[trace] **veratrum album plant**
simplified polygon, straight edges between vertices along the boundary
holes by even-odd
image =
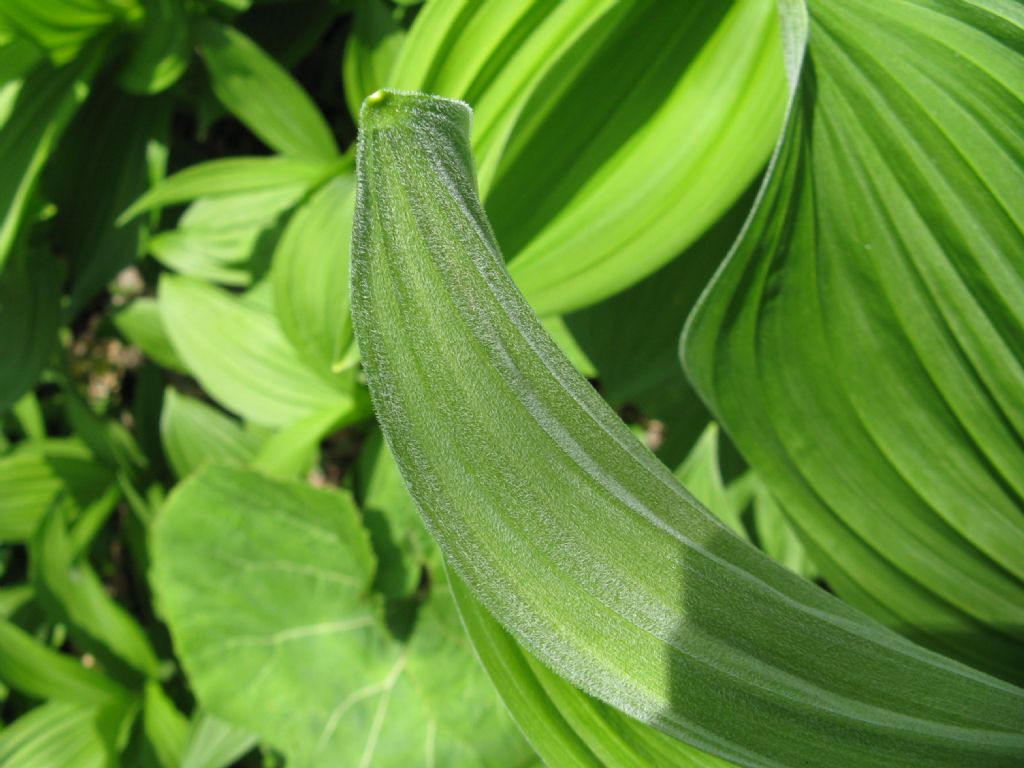
[[[685,766],[1007,768],[1024,765],[1024,26],[1018,0],[0,0],[0,765],[4,768],[633,768]]]

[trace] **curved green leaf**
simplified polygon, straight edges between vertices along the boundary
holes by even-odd
[[[744,235],[691,318],[683,344],[685,366],[703,397],[792,518],[829,583],[845,598],[916,640],[1018,683],[1024,672],[1024,399],[1024,209],[1014,204],[1024,184],[1024,8],[996,0],[911,0],[899,3],[821,0],[811,3],[810,51],[769,179]]]
[[[242,33],[235,29],[210,20],[204,20],[197,25],[194,33],[203,59],[209,71],[214,93],[229,111],[270,147],[283,154],[311,160],[330,161],[338,155],[338,149],[330,129],[311,98],[280,64]]]
[[[368,98],[362,115],[353,257],[353,320],[377,414],[410,490],[450,563],[476,596],[531,653],[583,690],[706,751],[745,765],[949,766],[1009,764],[1024,757],[1024,691],[914,645],[786,570],[731,533],[695,501],[642,445],[555,347],[508,274],[478,198],[469,146],[469,108],[457,101],[383,91]]]

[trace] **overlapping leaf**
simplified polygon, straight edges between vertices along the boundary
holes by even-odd
[[[555,348],[507,272],[476,193],[465,104],[419,95],[384,92],[369,98],[363,112],[353,256],[353,320],[379,419],[414,497],[450,563],[476,596],[529,651],[581,689],[700,748],[746,765],[1004,765],[1024,757],[1024,691],[921,649],[782,568],[727,530],[677,484]]]
[[[793,519],[828,581],[845,598],[917,640],[1019,683],[1024,676],[1024,398],[1024,218],[1017,200],[1024,185],[1024,11],[1018,4],[992,1],[875,3],[819,1],[811,3],[810,45],[783,141],[746,232],[690,322],[683,348],[687,371],[710,406]]]

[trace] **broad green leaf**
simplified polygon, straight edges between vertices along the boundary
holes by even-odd
[[[0,524],[0,541],[24,541],[30,537],[54,500],[59,497],[67,504],[81,510],[100,497],[114,479],[110,470],[98,462],[89,450],[77,439],[54,438],[41,443],[24,444],[0,459]]]
[[[227,109],[272,149],[292,157],[329,162],[337,157],[338,151],[333,135],[313,101],[287,71],[250,39],[236,29],[205,19],[195,27],[195,36],[202,57],[209,71],[214,93]]]
[[[11,109],[10,116],[0,128],[0,167],[5,170],[0,178],[0,271],[4,268],[30,205],[39,174],[47,157],[77,108],[84,100],[89,90],[88,76],[92,61],[78,62],[56,69],[43,62],[26,75]]]
[[[469,146],[469,111],[463,103],[421,95],[384,92],[369,97],[362,114],[353,256],[353,320],[377,414],[410,490],[449,563],[488,610],[540,661],[584,691],[704,750],[745,765],[951,766],[1008,764],[1024,756],[1024,691],[914,645],[776,564],[728,530],[684,491],[557,350],[507,272],[477,195]]]
[[[34,392],[30,391],[16,401],[10,412],[17,421],[26,439],[30,441],[43,441],[48,436],[44,417],[39,399]]]
[[[29,546],[30,578],[40,602],[53,619],[66,623],[78,646],[91,652],[113,671],[123,673],[124,665],[148,677],[158,677],[161,672],[161,665],[146,634],[128,610],[113,600],[85,557],[76,553],[67,530],[66,513],[63,505],[58,503],[53,505],[41,522]]]
[[[128,691],[99,672],[84,667],[78,659],[55,651],[11,622],[0,621],[0,681],[34,698],[64,701],[93,706],[103,706],[113,704],[125,704],[129,696]]]
[[[76,57],[85,45],[93,38],[112,25],[130,22],[142,16],[142,9],[136,0],[5,0],[0,15],[15,31],[28,37],[46,52],[56,64],[65,63]]]
[[[227,768],[232,765],[255,745],[256,739],[249,731],[231,725],[199,708],[193,717],[187,741],[179,768]]]
[[[145,11],[144,19],[136,35],[131,53],[118,77],[119,84],[128,92],[145,95],[158,93],[172,86],[184,73],[189,65],[190,45],[188,22],[184,4],[178,0],[142,0]]]
[[[166,275],[161,278],[158,299],[164,325],[178,353],[208,394],[229,410],[254,423],[272,427],[286,425],[308,414],[345,402],[357,405],[352,395],[333,386],[306,366],[284,336],[274,316],[265,310],[212,286],[184,278]]]
[[[1024,402],[1020,396],[1024,382],[1024,209],[1013,204],[1024,184],[1024,7],[996,0],[879,2],[819,0],[810,4],[810,45],[782,141],[748,228],[689,322],[683,346],[686,369],[703,397],[814,550],[810,554],[839,594],[915,640],[1018,683],[1024,681]]]
[[[546,668],[527,653],[475,599],[465,585],[453,577],[452,590],[465,625],[480,658],[513,716],[546,765],[599,766],[620,767],[675,766],[695,768],[721,768],[732,764],[700,751],[585,694]]]
[[[318,162],[284,157],[232,157],[207,161],[187,168],[159,182],[132,204],[118,219],[122,224],[140,214],[156,208],[189,202],[201,197],[231,196],[246,193],[263,193],[273,190],[309,190],[330,175],[330,167]]]
[[[114,738],[118,724],[117,719],[106,710],[73,703],[53,701],[34,708],[0,732],[0,763],[6,768],[47,768],[51,766],[74,766],[78,768],[109,768],[114,757]]]
[[[348,304],[349,258],[355,181],[353,173],[342,173],[316,192],[295,211],[285,228],[274,254],[271,276],[274,294],[274,308],[285,333],[305,360],[320,371],[329,372],[336,370],[352,342],[352,335]]]
[[[394,765],[499,766],[519,763],[528,753],[461,635],[450,594],[439,590],[423,608],[409,643],[396,642],[385,629],[380,601],[369,593],[376,561],[350,496],[342,492],[273,481],[248,471],[208,467],[176,488],[153,526],[153,583],[180,657],[201,704],[209,713],[254,731],[285,753],[291,763],[308,766],[390,766]],[[232,590],[211,588],[229,578]]]
[[[206,463],[246,465],[256,455],[260,445],[259,439],[243,429],[242,425],[214,407],[169,388],[165,393],[160,423],[161,441],[169,464],[179,478],[184,478]]]
[[[477,112],[472,137],[479,161],[481,193],[514,278],[541,316],[583,307],[614,293],[655,271],[694,241],[731,206],[766,162],[781,123],[785,93],[775,0],[676,2],[504,1],[428,4],[414,23],[387,83],[388,87],[428,92],[468,100]]]
[[[35,384],[57,341],[57,331],[60,320],[60,287],[54,261],[48,252],[42,250],[31,252],[20,248],[0,275],[0,337],[3,341],[3,363],[0,367],[0,414],[4,413]]]
[[[138,347],[144,355],[161,367],[180,373],[187,373],[187,367],[177,354],[163,325],[158,304],[154,298],[140,297],[115,313],[112,318],[116,327],[130,343]]]
[[[400,23],[403,10],[395,8],[383,0],[356,0],[351,31],[348,36],[342,65],[342,75],[346,102],[353,118],[357,118],[362,101],[372,92],[388,85],[388,77],[401,49],[406,32]]]

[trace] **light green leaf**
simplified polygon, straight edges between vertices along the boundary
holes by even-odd
[[[55,651],[11,622],[0,621],[0,681],[34,698],[51,699],[93,706],[101,706],[127,703],[129,695],[127,690],[99,672],[84,667],[78,659]]]
[[[352,341],[351,324],[348,305],[349,249],[354,201],[354,173],[347,172],[339,175],[314,194],[294,212],[283,233],[274,254],[271,276],[274,294],[274,308],[285,333],[305,360],[311,365],[324,372],[336,371]]]
[[[818,570],[803,544],[769,489],[755,474],[749,473],[749,479],[752,484],[752,517],[758,546],[775,561],[807,579],[812,580],[818,577]]]
[[[449,562],[479,600],[538,659],[584,691],[706,751],[745,765],[945,766],[1009,764],[1024,757],[1024,691],[916,646],[769,560],[703,509],[641,444],[554,346],[507,272],[477,195],[469,146],[469,111],[462,103],[420,95],[385,92],[369,98],[362,113],[353,255],[353,319],[377,415],[413,496]]]
[[[338,149],[330,129],[310,97],[285,69],[240,31],[206,19],[195,27],[195,35],[203,59],[209,71],[214,93],[227,109],[272,149],[292,157],[329,162],[337,157]]]
[[[819,0],[810,4],[810,46],[784,135],[747,230],[689,322],[683,346],[686,368],[703,398],[789,515],[826,579],[841,596],[922,643],[1020,684],[1024,646],[1024,363],[1024,209],[1011,203],[1024,187],[1024,10],[1019,4],[985,0],[962,3],[922,0],[893,3]]]
[[[260,441],[254,436],[243,429],[242,425],[217,409],[196,399],[179,393],[169,387],[165,392],[160,422],[161,441],[169,464],[179,478],[186,477],[205,463],[215,463],[244,465],[251,461],[259,449]]]
[[[288,479],[306,475],[319,457],[319,448],[322,441],[336,431],[369,417],[372,411],[365,388],[355,384],[353,375],[349,376],[353,394],[353,401],[340,401],[320,411],[316,411],[280,429],[265,440],[249,465],[269,476]]]
[[[541,316],[579,308],[612,294],[650,274],[696,240],[740,196],[767,159],[781,123],[785,92],[775,1],[615,2],[533,0],[526,2],[427,4],[415,21],[387,84],[391,88],[422,91],[468,100],[476,111],[472,142],[478,156],[482,196],[517,283]]]
[[[158,233],[149,239],[146,248],[160,262],[179,273],[234,286],[248,285],[266,270],[280,233],[279,218],[293,207],[308,191],[307,185],[300,183],[244,192],[200,198],[191,204],[178,221],[178,228]]]
[[[525,749],[480,669],[475,667],[449,597],[442,591],[424,607],[409,643],[394,641],[385,629],[379,600],[368,594],[376,562],[352,499],[344,492],[313,489],[301,484],[275,482],[248,471],[208,467],[176,488],[153,526],[153,583],[177,650],[202,705],[214,715],[257,732],[298,766],[406,766],[412,764],[456,766],[503,766],[520,762]],[[232,591],[210,588],[230,578]]]
[[[186,373],[188,369],[183,361],[178,356],[163,325],[157,300],[146,297],[139,297],[115,313],[112,318],[115,325],[128,341],[139,348],[145,356],[161,367],[180,373]]]
[[[76,552],[67,530],[66,513],[63,505],[56,502],[45,515],[30,543],[29,552],[30,577],[40,603],[54,620],[66,623],[78,646],[91,652],[110,669],[123,673],[125,665],[148,677],[157,677],[161,672],[161,665],[145,632],[128,611],[111,597],[85,557]]]
[[[163,768],[180,768],[182,763],[182,755],[189,736],[189,723],[166,694],[158,682],[150,680],[146,682],[143,692],[143,728],[148,742]]]
[[[3,341],[3,363],[0,367],[0,414],[4,413],[35,384],[57,341],[57,331],[60,320],[60,287],[55,263],[48,251],[29,252],[20,248],[0,275],[0,337]]]
[[[102,495],[114,480],[110,470],[98,462],[89,450],[77,439],[54,438],[41,443],[24,444],[0,459],[0,522],[0,541],[24,541],[30,537],[54,500],[59,496],[64,502],[80,510]]]
[[[177,352],[208,393],[227,409],[254,423],[272,427],[286,425],[309,414],[346,401],[356,406],[352,395],[333,386],[306,366],[288,342],[272,314],[216,287],[184,278],[164,274],[159,285],[159,301],[162,319]]]
[[[118,219],[121,224],[144,212],[161,207],[189,202],[201,197],[237,195],[244,193],[263,193],[269,190],[309,190],[330,175],[329,168],[322,163],[284,157],[232,157],[203,162],[189,167],[157,183],[127,209]]]
[[[729,495],[722,479],[719,463],[718,425],[710,423],[693,447],[686,459],[674,472],[676,479],[706,508],[715,515],[735,533],[744,538],[749,537],[740,518],[744,505],[735,503]]]
[[[145,10],[144,20],[136,36],[130,56],[119,74],[118,80],[121,86],[130,93],[149,95],[161,92],[173,85],[184,73],[188,67],[190,52],[188,21],[184,4],[178,0],[142,0]]]
[[[0,732],[0,763],[6,768],[47,768],[51,766],[74,766],[78,768],[108,768],[115,756],[113,734],[117,726],[117,719],[104,710],[73,703],[52,701],[35,708]]]
[[[47,53],[56,64],[65,63],[76,57],[86,44],[98,34],[114,24],[130,22],[141,16],[142,10],[136,0],[5,0],[0,15],[17,32],[30,38]]]
[[[358,118],[359,109],[366,96],[378,89],[388,85],[388,77],[401,49],[406,32],[400,23],[402,11],[393,7],[383,0],[356,0],[351,31],[347,39],[342,68],[342,74],[345,98],[353,118]]]
[[[231,725],[217,718],[200,708],[193,717],[191,728],[179,768],[226,768],[255,746],[256,739],[249,731]]]

